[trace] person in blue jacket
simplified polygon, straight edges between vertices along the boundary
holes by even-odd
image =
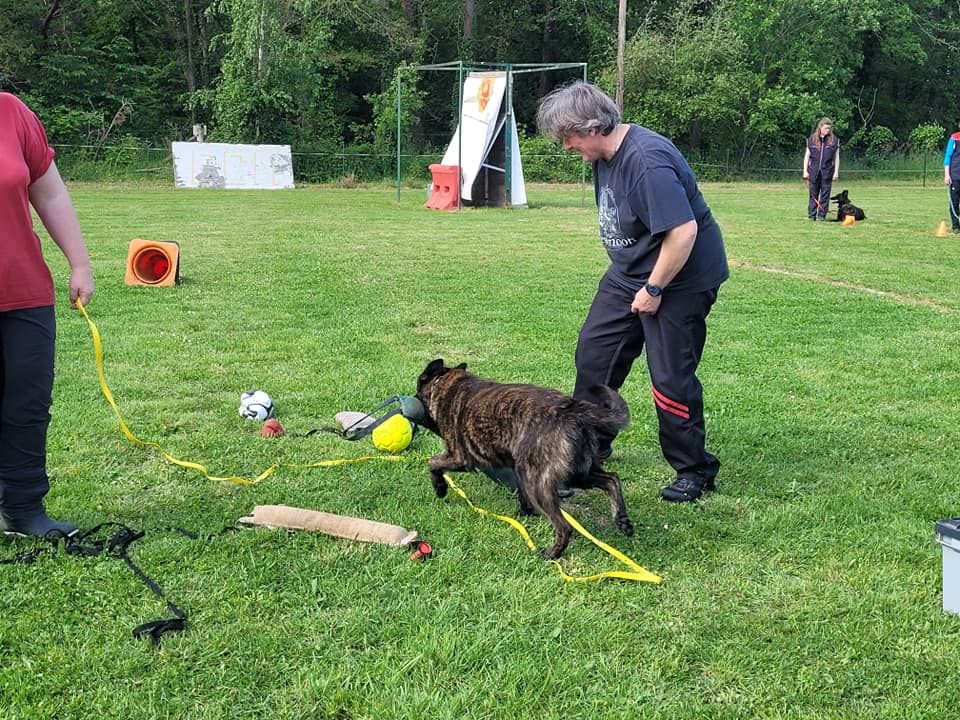
[[[824,116],[818,122],[812,134],[806,141],[806,148],[803,161],[803,177],[806,182],[809,194],[808,209],[808,217],[812,220],[825,220],[829,207],[832,183],[838,176],[840,163],[839,150],[839,142],[832,129],[832,121]]]
[[[949,186],[949,203],[953,233],[960,233],[960,132],[955,132],[949,137],[944,156],[944,183]]]

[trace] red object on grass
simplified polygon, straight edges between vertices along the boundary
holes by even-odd
[[[410,555],[410,560],[415,561],[429,559],[433,553],[433,549],[430,543],[423,541],[414,541],[411,545],[412,551]]]
[[[286,432],[277,418],[269,418],[264,423],[261,429],[261,436],[266,438],[277,437],[282,435]]]

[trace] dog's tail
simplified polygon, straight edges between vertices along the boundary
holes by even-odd
[[[610,432],[616,433],[629,425],[630,421],[630,412],[626,401],[613,389],[606,385],[594,385],[587,389],[588,397],[584,398],[593,405],[593,413],[598,423]]]

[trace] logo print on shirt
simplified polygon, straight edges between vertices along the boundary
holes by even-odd
[[[604,186],[599,193],[599,220],[601,241],[609,249],[617,249],[631,246],[636,242],[636,238],[625,238],[620,227],[619,212],[613,191],[609,186]]]

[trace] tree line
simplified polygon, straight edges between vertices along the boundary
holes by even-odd
[[[211,141],[291,144],[295,151],[393,153],[397,133],[396,99],[398,68],[403,96],[401,130],[408,147],[426,151],[446,144],[455,123],[456,97],[455,75],[401,70],[446,61],[521,63],[587,62],[589,78],[615,94],[618,0],[455,0],[0,0],[0,89],[21,95],[43,118],[54,143],[111,147],[119,144],[153,146],[191,138],[194,125],[205,125]],[[821,116],[830,116],[846,148],[866,157],[938,147],[960,119],[960,96],[952,84],[960,74],[960,1],[925,0],[629,0],[624,61],[624,116],[667,135],[695,158],[741,164],[799,156],[803,139]],[[536,101],[553,86],[573,76],[559,71],[526,77],[516,85],[515,104],[523,132],[532,137]]]

